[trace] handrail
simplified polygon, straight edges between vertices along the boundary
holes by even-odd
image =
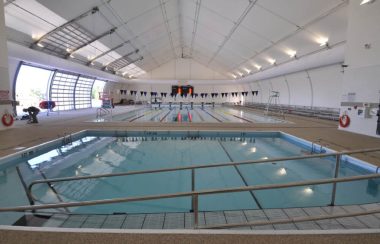
[[[96,118],[101,118],[109,114],[112,116],[112,109],[109,110],[109,109],[101,107],[99,107],[99,109],[98,107],[96,111],[97,115],[96,113]],[[104,114],[101,113],[104,112]]]
[[[277,158],[269,159],[251,160],[236,162],[220,163],[216,164],[198,165],[179,167],[158,169],[138,171],[133,171],[117,173],[103,174],[84,176],[67,177],[47,179],[43,180],[36,180],[30,183],[28,187],[29,192],[33,199],[35,199],[32,193],[32,187],[37,184],[68,181],[89,179],[111,177],[122,176],[142,174],[156,173],[165,172],[185,170],[189,170],[205,168],[232,166],[251,164],[264,163],[269,163],[283,161],[303,159],[313,158],[317,158],[333,156],[342,155],[347,155],[359,153],[371,152],[376,151],[380,151],[380,148],[373,148],[369,149],[362,149],[358,150],[344,151],[332,153],[319,154],[298,156],[286,157]]]
[[[0,212],[21,211],[56,208],[69,207],[86,206],[104,204],[118,203],[123,202],[131,202],[151,200],[170,198],[186,197],[191,196],[195,196],[196,198],[200,195],[209,195],[214,194],[227,193],[262,190],[275,189],[293,187],[309,185],[319,185],[333,183],[337,183],[354,181],[371,179],[380,178],[380,174],[370,174],[368,175],[363,175],[339,178],[329,179],[323,179],[313,180],[298,182],[294,182],[279,184],[258,185],[254,186],[248,186],[228,188],[216,189],[194,191],[177,193],[164,194],[143,196],[139,197],[130,197],[107,199],[76,202],[57,203],[26,206],[10,207],[4,208],[0,208]],[[199,211],[194,211],[194,214],[198,212]]]

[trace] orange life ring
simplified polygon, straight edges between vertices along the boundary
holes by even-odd
[[[10,114],[4,114],[2,117],[2,121],[3,125],[7,126],[11,126],[13,124],[14,120],[13,116]]]
[[[339,117],[339,123],[341,127],[345,128],[349,126],[350,122],[350,117],[347,115],[341,115],[343,116]]]

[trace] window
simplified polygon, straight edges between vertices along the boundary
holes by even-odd
[[[75,89],[75,109],[90,108],[91,106],[91,93],[94,82],[94,78],[80,76],[77,82]]]
[[[23,113],[22,109],[32,106],[39,107],[39,103],[44,100],[48,100],[48,93],[49,82],[54,72],[55,71],[42,68],[36,67],[30,65],[22,64],[20,67],[16,81],[15,94],[15,99],[21,104],[15,108],[18,115],[24,114]]]
[[[17,106],[17,114],[23,114],[22,109],[31,106],[38,107],[40,102],[50,100],[56,103],[54,110],[68,110],[89,108],[99,105],[98,95],[94,96],[94,94],[99,94],[103,89],[106,82],[101,80],[96,80],[96,83],[94,77],[85,76],[78,74],[57,70],[43,68],[23,63],[20,67],[17,77],[16,84],[16,100],[20,102],[20,106]]]
[[[70,110],[75,109],[74,104],[74,96],[75,86],[78,79],[78,75],[56,71],[51,82],[50,91],[50,99],[56,103],[57,109],[58,110]]]

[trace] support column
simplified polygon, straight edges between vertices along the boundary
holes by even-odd
[[[4,10],[3,4],[1,4],[0,9],[0,117],[8,113],[12,114],[11,97],[12,92],[11,91],[11,85],[9,80],[8,63],[8,57],[7,42],[6,37],[7,37],[5,25]],[[10,126],[6,127],[0,121],[0,130],[10,128]]]

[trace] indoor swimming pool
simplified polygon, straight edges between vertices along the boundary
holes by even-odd
[[[152,170],[185,167],[195,165],[205,165],[258,160],[267,161],[262,163],[196,168],[192,176],[192,170],[179,170],[99,178],[35,184],[30,190],[36,204],[83,201],[155,195],[270,184],[275,184],[334,178],[335,156],[271,162],[270,159],[285,157],[302,156],[332,152],[328,149],[281,132],[186,132],[166,131],[156,132],[83,131],[72,136],[50,142],[1,159],[0,194],[7,197],[0,200],[1,207],[29,205],[31,201],[27,188],[35,180]],[[326,206],[330,203],[333,184],[320,184],[264,190],[203,195],[199,195],[199,211],[205,211]],[[184,197],[75,207],[65,209],[74,213],[99,214],[176,212],[189,212],[193,209],[191,196]],[[336,205],[380,202],[379,186],[379,180],[375,179],[337,183]],[[338,177],[344,177],[374,173],[377,169],[372,165],[351,157],[343,156],[340,164]]]
[[[198,123],[291,123],[286,121],[282,117],[264,116],[266,115],[256,113],[250,110],[236,107],[230,107],[218,105],[213,106],[209,105],[202,106],[198,105],[191,106],[190,103],[182,106],[176,105],[171,106],[167,105],[158,105],[139,107],[131,111],[111,116],[106,116],[93,120],[93,122],[126,121],[124,122],[166,122],[189,123],[193,122]]]

